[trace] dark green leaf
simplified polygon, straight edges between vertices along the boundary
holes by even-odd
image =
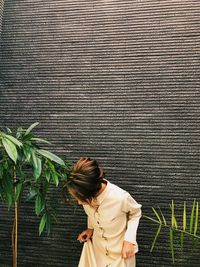
[[[56,185],[57,187],[59,183],[59,181],[58,176],[55,169],[54,165],[49,161],[48,162],[49,166],[51,170],[52,175],[54,182]]]
[[[15,196],[15,201],[19,201],[18,200],[23,188],[22,185],[23,187],[23,183],[19,183],[16,185]]]
[[[47,181],[50,182],[51,174],[49,170],[46,170],[45,175]]]
[[[39,234],[40,236],[43,231],[47,221],[47,214],[46,213],[42,216],[39,226]]]
[[[40,195],[37,195],[35,202],[35,211],[36,215],[39,215],[43,208],[43,206],[42,199]]]
[[[40,177],[42,169],[41,160],[39,157],[38,158],[33,150],[32,152],[33,168],[34,177],[37,179]]]
[[[30,191],[26,199],[26,201],[30,201],[31,200],[37,195],[38,195],[38,191],[34,188],[32,188],[31,186]]]
[[[23,151],[26,159],[24,159],[28,162],[29,162],[32,154],[32,148],[28,147],[30,146],[24,145],[23,147]]]
[[[12,176],[7,175],[9,176],[5,177],[4,178],[2,181],[2,188],[4,193],[5,199],[8,205],[9,210],[10,208],[13,204],[14,192]]]

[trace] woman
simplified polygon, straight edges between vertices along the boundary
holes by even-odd
[[[88,228],[81,233],[77,239],[81,242],[85,242],[83,248],[78,267],[135,267],[135,255],[138,251],[138,246],[136,240],[136,235],[140,217],[141,217],[141,205],[134,200],[129,193],[105,179],[105,175],[103,169],[99,167],[97,161],[86,157],[82,157],[73,165],[67,185],[69,193],[77,200],[79,205],[82,205],[87,215],[88,221]]]

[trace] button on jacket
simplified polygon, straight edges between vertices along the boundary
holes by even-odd
[[[84,243],[83,248],[78,267],[135,267],[135,256],[124,260],[121,256],[122,247],[124,239],[136,245],[136,249],[135,254],[138,250],[138,247],[136,239],[137,230],[141,213],[141,204],[138,204],[131,196],[128,192],[106,180],[107,185],[103,191],[97,197],[92,206],[88,205],[83,205],[85,211],[88,217],[88,228],[94,229],[92,239]]]

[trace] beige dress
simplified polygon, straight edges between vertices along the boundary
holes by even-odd
[[[117,186],[106,180],[107,185],[102,193],[98,196],[96,202],[94,204],[96,208],[86,205],[83,206],[88,218],[88,228],[94,229],[92,239],[84,243],[78,267],[135,267],[135,256],[124,260],[121,256],[122,247],[124,239],[136,245],[136,249],[135,254],[138,250],[138,246],[136,240],[137,229],[141,215],[141,205],[134,200],[129,193]]]

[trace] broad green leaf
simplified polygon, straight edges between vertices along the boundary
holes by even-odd
[[[25,135],[27,135],[31,132],[33,128],[37,126],[39,123],[40,122],[36,122],[34,123],[26,130]]]
[[[28,147],[30,146],[24,145],[23,147],[23,151],[27,162],[29,162],[31,157],[32,152],[32,148]]]
[[[49,166],[51,170],[52,175],[54,182],[56,185],[57,187],[59,183],[59,181],[58,176],[55,169],[54,165],[49,161],[48,162]]]
[[[15,197],[15,201],[18,201],[20,195],[22,191],[22,186],[23,184],[22,183],[18,183],[16,186]]]
[[[34,137],[32,138],[31,139],[31,140],[43,143],[50,144],[52,144],[50,142],[41,138],[38,138]]]
[[[47,214],[46,213],[42,216],[39,226],[39,234],[40,236],[43,231],[47,221]]]
[[[8,139],[15,144],[20,147],[24,145],[14,137],[10,135],[4,134],[4,137]]]
[[[172,258],[173,263],[173,265],[175,261],[174,248],[174,233],[172,228],[170,228],[170,246]]]
[[[162,227],[160,224],[155,235],[151,248],[150,252],[154,251],[153,250],[158,237],[161,230],[161,226]]]
[[[41,195],[37,195],[35,202],[35,211],[36,215],[39,215],[42,210],[43,206],[42,199],[40,196]]]
[[[33,168],[33,173],[35,178],[38,179],[40,177],[42,169],[41,160],[41,159],[37,157],[34,151],[32,151]]]
[[[193,204],[190,217],[190,233],[194,232],[193,231],[194,217],[195,208],[196,204],[196,199],[195,201],[194,199]]]
[[[58,176],[56,172],[54,172],[53,175],[54,182],[56,186],[58,186],[59,182]]]
[[[16,147],[14,143],[7,139],[6,138],[2,138],[2,143],[9,157],[16,163],[18,155]]]
[[[199,206],[197,201],[196,203],[196,207],[195,220],[194,231],[194,235],[196,235],[198,229],[198,225],[199,213]]]
[[[51,174],[49,170],[46,170],[45,175],[47,181],[49,182],[51,177]]]
[[[162,224],[161,218],[160,217],[156,210],[152,207],[152,209],[158,219],[161,224]]]
[[[40,149],[38,149],[37,152],[41,155],[59,164],[63,166],[65,166],[65,164],[63,160],[59,157],[52,153],[46,150]]]

